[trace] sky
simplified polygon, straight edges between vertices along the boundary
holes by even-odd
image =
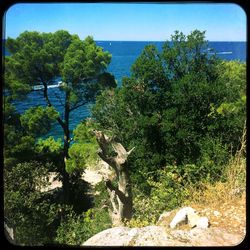
[[[67,30],[72,34],[78,34],[82,40],[89,35],[93,36],[94,40],[121,41],[162,41],[169,40],[176,29],[187,35],[193,30],[198,29],[202,31],[206,30],[206,39],[210,41],[246,41],[246,15],[243,9],[239,5],[226,3],[222,4],[216,3],[190,4],[192,3],[185,4],[155,3],[151,4],[119,3],[78,3],[44,4],[40,3],[26,4],[19,3],[11,6],[5,13],[5,20],[4,24],[5,38],[10,37],[15,38],[21,33],[25,31],[54,32],[61,29]]]

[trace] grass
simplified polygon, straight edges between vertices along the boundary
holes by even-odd
[[[214,184],[209,183],[205,183],[201,184],[200,188],[196,189],[190,190],[191,195],[187,202],[193,201],[193,203],[208,204],[212,205],[219,204],[227,202],[231,202],[236,199],[243,198],[244,200],[246,193],[246,157],[245,159],[246,151],[246,128],[244,128],[242,137],[241,142],[241,148],[237,152],[231,159],[228,164],[225,168],[225,172],[224,173],[226,181],[225,182],[219,181]]]
[[[246,147],[246,128],[244,130],[241,143],[241,147],[226,167],[224,172],[226,181],[219,181],[214,184],[208,183],[203,183],[199,189],[190,187],[190,195],[183,205],[190,206],[199,211],[201,216],[207,216],[212,226],[220,227],[224,228],[230,232],[245,235],[246,221]]]

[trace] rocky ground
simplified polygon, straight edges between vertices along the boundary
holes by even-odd
[[[115,227],[103,231],[95,235],[82,244],[82,246],[234,246],[240,243],[243,239],[241,235],[237,234],[230,233],[224,229],[217,227],[213,227],[206,229],[195,228],[190,230],[180,230],[182,229],[169,230],[165,227],[161,226],[148,226],[141,228]]]
[[[197,211],[197,214],[202,217],[207,217],[209,221],[209,226],[207,229],[203,229],[195,227],[191,229],[189,225],[184,223],[178,226],[174,229],[170,229],[169,225],[180,208],[170,211],[166,211],[167,216],[163,216],[156,225],[140,228],[116,227],[105,230],[95,235],[82,244],[85,246],[234,246],[240,244],[245,237],[246,233],[246,194],[244,192],[229,200],[219,200],[212,202],[187,204]],[[87,172],[87,176],[91,176],[90,172]]]
[[[188,204],[198,212],[199,216],[206,216],[209,220],[209,228],[205,229],[195,228],[191,229],[187,224],[183,224],[174,229],[170,229],[169,225],[177,212],[178,209],[168,212],[166,211],[167,216],[163,216],[158,222],[157,225],[140,228],[116,227],[105,230],[95,235],[82,244],[85,246],[231,246],[239,244],[244,239],[246,232],[246,195],[244,193],[231,200],[224,202],[219,201],[213,204]],[[87,168],[82,177],[86,181],[93,185],[95,185],[103,179],[106,174],[112,174],[105,165],[103,169],[100,168],[93,170],[93,168]],[[47,191],[62,186],[61,182],[54,180],[55,174],[51,172],[50,180],[51,184],[43,191]]]
[[[213,207],[207,207],[200,205],[192,206],[200,216],[206,216],[209,220],[209,227],[205,229],[195,227],[192,228],[186,223],[181,224],[172,230],[169,226],[170,222],[172,221],[179,209],[164,212],[157,223],[157,225],[138,228],[116,227],[105,230],[95,235],[82,244],[84,246],[234,246],[240,244],[244,239],[246,231],[246,215],[244,195],[240,198],[239,198],[232,203],[221,204],[220,208],[216,207],[216,211]]]

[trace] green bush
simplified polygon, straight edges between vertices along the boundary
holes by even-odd
[[[204,138],[200,143],[200,152],[201,154],[200,159],[198,164],[199,168],[200,169],[196,172],[198,177],[196,181],[200,181],[204,180],[213,183],[219,180],[223,181],[222,177],[223,171],[225,167],[229,160],[230,155],[229,154],[229,150],[227,146],[228,145],[223,144],[220,139],[218,139]]]
[[[77,215],[72,211],[68,214],[65,222],[61,223],[57,230],[56,242],[61,244],[74,245],[81,245],[85,241],[91,237],[99,232],[111,227],[111,223],[109,215],[107,211],[100,209],[95,208],[87,210],[84,214]]]
[[[187,180],[181,176],[180,168],[176,166],[168,166],[161,170],[157,170],[154,174],[150,173],[150,175],[145,177],[147,183],[150,188],[150,194],[148,195],[140,191],[140,188],[136,187],[133,190],[133,195],[134,211],[133,218],[129,225],[132,226],[141,226],[154,225],[157,221],[162,212],[171,210],[181,206],[184,201],[189,194]]]
[[[15,231],[14,235],[16,243],[19,245],[27,245],[31,246],[42,245],[46,243],[52,243],[56,228],[59,221],[59,205],[53,200],[53,196],[39,191],[48,185],[48,170],[51,164],[44,165],[35,161],[31,162],[19,163],[10,170],[4,168],[4,215]]]

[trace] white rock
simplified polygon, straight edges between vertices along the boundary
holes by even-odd
[[[164,229],[164,227],[158,226],[149,226],[147,227],[139,228],[138,227],[136,231],[130,228],[122,227],[110,228],[103,231],[93,236],[82,244],[82,246],[95,247],[118,246],[164,246],[191,246],[189,247],[196,246],[234,246],[242,242],[242,234],[229,233],[226,229],[213,227],[209,228],[205,230],[200,228],[195,228],[191,230],[170,230],[169,232]],[[133,230],[133,233],[130,232]]]
[[[134,236],[138,233],[138,229],[136,228],[134,228],[128,232],[129,237],[130,236]]]
[[[207,217],[200,217],[198,221],[197,222],[196,226],[198,227],[196,228],[200,228],[204,229],[208,228],[209,224],[209,221]]]
[[[190,212],[188,212],[187,217],[189,226],[192,228],[197,225],[198,221],[199,221],[200,217],[196,212],[192,211]]]
[[[193,212],[194,214],[195,210],[193,208],[189,207],[185,207],[183,208],[177,212],[174,218],[173,219],[170,224],[170,228],[172,228],[172,229],[176,227],[179,223],[187,221],[187,217],[188,213],[192,213]]]

